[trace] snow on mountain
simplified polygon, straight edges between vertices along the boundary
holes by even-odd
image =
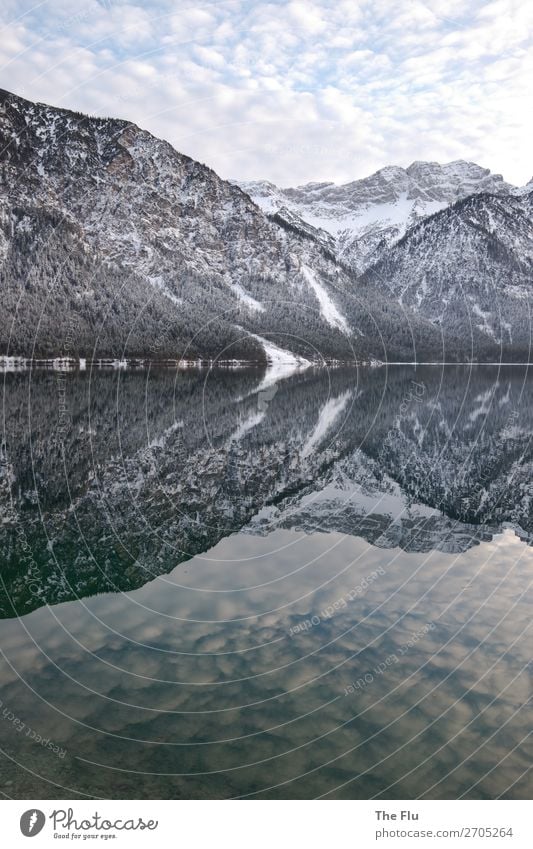
[[[333,327],[337,327],[345,333],[349,333],[349,326],[346,319],[337,308],[329,294],[319,281],[316,276],[313,270],[302,264],[301,270],[304,277],[313,291],[320,305],[320,312],[329,325]]]
[[[0,245],[4,259],[1,269],[5,311],[0,326],[0,342],[6,353],[56,355],[69,336],[78,356],[92,356],[95,343],[100,354],[176,357],[219,356],[265,360],[265,346],[256,339],[275,330],[283,334],[296,357],[311,353],[313,347],[326,357],[351,357],[350,326],[335,303],[339,292],[350,292],[354,282],[312,236],[269,220],[241,189],[220,179],[211,169],[177,152],[169,145],[126,121],[94,118],[26,101],[7,92],[0,92]],[[313,285],[305,285],[301,268],[312,269]],[[68,334],[69,322],[75,324],[76,332]]]
[[[330,183],[311,183],[295,188],[281,189],[266,181],[239,183],[267,215],[292,215],[295,222],[299,219],[317,231],[329,233],[335,242],[332,248],[338,257],[359,273],[377,260],[382,250],[399,240],[413,224],[463,198],[475,193],[487,193],[508,195],[516,190],[502,178],[473,163],[458,161],[444,165],[430,162],[415,162],[406,169],[395,166],[384,167],[369,177],[341,185]]]
[[[533,193],[533,177],[524,186],[516,188],[513,193],[519,197],[529,198],[529,202],[531,207],[531,200]]]
[[[0,247],[3,258],[0,273],[4,309],[0,321],[0,354],[30,356],[110,357],[122,361],[125,357],[245,359],[264,362],[273,356],[258,339],[279,334],[280,346],[296,358],[320,359],[412,359],[413,333],[430,358],[439,348],[439,332],[375,292],[359,293],[354,273],[335,259],[333,237],[283,210],[268,218],[241,188],[219,178],[213,171],[127,121],[91,117],[31,102],[0,90]]]
[[[334,252],[338,259],[362,274],[356,294],[368,297],[370,292],[379,292],[402,306],[408,314],[428,319],[443,335],[441,357],[455,345],[448,340],[459,337],[470,350],[466,357],[497,359],[504,353],[511,358],[529,358],[530,323],[527,303],[533,293],[532,215],[533,182],[519,189],[504,182],[502,177],[471,163],[460,161],[444,165],[417,161],[407,168],[387,167],[362,180],[339,186],[329,183],[313,183],[293,189],[278,189],[271,183],[254,183],[243,186],[267,213],[287,209],[313,227],[328,231],[335,240]]]
[[[501,177],[471,163],[414,163],[408,168],[388,167],[365,179],[339,186],[322,182],[283,191],[268,183],[247,184],[248,193],[128,121],[92,117],[28,101],[0,90],[0,288],[4,305],[0,320],[0,356],[110,358],[120,364],[127,357],[158,359],[240,359],[289,365],[310,360],[431,360],[494,357],[503,344],[511,357],[528,356],[525,302],[529,296],[531,274],[530,235],[533,192],[513,190]],[[496,308],[494,290],[502,297]]]
[[[529,304],[533,295],[533,225],[528,199],[524,196],[475,194],[424,220],[409,230],[403,238],[384,253],[380,261],[366,272],[362,284],[386,292],[408,309],[427,318],[435,325],[472,341],[474,349],[480,334],[485,338],[487,351],[492,343],[493,355],[499,350],[529,359],[531,328]]]
[[[296,368],[305,367],[310,366],[311,362],[303,357],[292,354],[291,352],[277,345],[270,340],[256,334],[250,334],[253,338],[257,340],[264,349],[267,361],[270,366],[281,367],[287,366],[292,369]]]

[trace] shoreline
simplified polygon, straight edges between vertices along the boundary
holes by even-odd
[[[27,371],[33,369],[67,372],[82,372],[88,370],[143,370],[153,368],[161,368],[181,370],[196,369],[222,369],[270,368],[275,364],[268,360],[242,360],[238,359],[218,360],[205,358],[189,359],[170,359],[156,360],[148,358],[98,358],[93,360],[84,358],[61,357],[47,358],[34,358],[14,356],[0,356],[0,372]],[[340,367],[365,368],[384,368],[392,366],[456,366],[529,367],[533,363],[526,361],[425,361],[325,360],[308,362],[310,368],[336,368]]]

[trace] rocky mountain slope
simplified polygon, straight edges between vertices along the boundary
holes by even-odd
[[[486,170],[469,163],[415,163],[407,169],[386,168],[371,177],[340,187],[322,183],[282,191],[264,184],[246,187],[254,197],[140,128],[123,120],[94,118],[28,101],[0,90],[0,286],[3,308],[0,318],[0,356],[112,358],[266,360],[304,366],[322,359],[400,361],[498,359],[501,354],[521,360],[529,352],[529,326],[523,306],[531,275],[531,194],[527,186],[519,192]]]
[[[328,183],[281,190],[268,183],[255,183],[245,186],[268,215],[291,221],[293,226],[315,227],[317,236],[342,263],[363,274],[358,278],[358,293],[365,299],[378,292],[406,309],[406,315],[426,319],[442,331],[441,359],[456,359],[449,340],[459,338],[465,357],[493,361],[500,359],[526,360],[530,357],[531,321],[529,302],[533,280],[533,182],[519,189],[506,184],[501,177],[471,163],[457,162],[442,166],[435,163],[414,163],[408,169],[385,168],[368,178],[341,186]]]
[[[286,223],[271,221],[241,189],[220,179],[214,172],[126,121],[94,118],[26,101],[6,92],[0,92],[0,248],[4,310],[0,330],[1,353],[32,355],[191,357],[310,360],[387,354],[412,358],[410,348],[397,343],[397,327],[406,324],[402,311],[376,292],[367,304],[356,292],[355,276],[339,265],[324,243]],[[421,344],[436,347],[439,337],[429,324],[413,319]],[[382,339],[375,332],[376,318],[382,326]]]
[[[382,259],[365,273],[365,280],[371,290],[378,289],[389,294],[407,308],[429,319],[437,326],[450,329],[464,339],[472,339],[474,349],[479,351],[478,334],[482,334],[486,340],[487,356],[494,358],[497,349],[513,359],[529,359],[531,340],[531,324],[530,303],[533,292],[533,223],[531,217],[531,194],[524,194],[520,197],[475,194],[432,216],[411,229],[400,241],[384,252]]]
[[[458,161],[443,165],[432,162],[415,162],[406,169],[394,166],[382,168],[371,176],[341,185],[330,183],[311,183],[295,188],[281,189],[266,181],[258,181],[239,184],[267,214],[274,214],[316,229],[337,256],[359,273],[377,260],[384,249],[401,238],[409,228],[424,218],[472,194],[483,193],[507,195],[520,191],[504,181],[501,175],[494,175],[490,171],[470,162]]]

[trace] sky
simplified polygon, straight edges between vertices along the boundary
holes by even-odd
[[[1,0],[0,86],[28,98],[97,115],[126,118],[173,144],[179,150],[213,167],[222,177],[242,180],[267,179],[283,187],[315,181],[345,182],[365,176],[386,165],[407,166],[416,159],[443,162],[466,158],[503,175],[510,183],[525,184],[532,176],[533,3],[522,0],[399,0],[301,0],[189,2],[185,0],[43,0]]]

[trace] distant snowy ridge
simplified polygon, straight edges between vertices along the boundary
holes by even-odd
[[[394,166],[385,167],[368,177],[341,185],[330,183],[311,183],[294,188],[282,189],[267,181],[239,182],[242,187],[266,214],[272,215],[284,210],[291,213],[295,222],[300,219],[312,228],[330,233],[338,256],[360,272],[378,259],[380,251],[402,238],[412,225],[459,200],[473,194],[484,193],[509,195],[527,192],[528,186],[521,189],[506,183],[500,175],[496,175],[476,164],[460,160],[445,165],[429,162],[415,162],[406,169]]]

